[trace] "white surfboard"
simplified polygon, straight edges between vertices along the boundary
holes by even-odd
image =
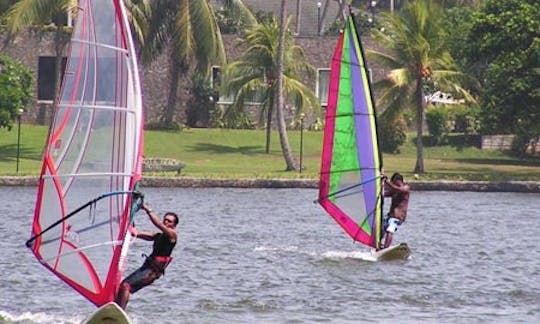
[[[126,312],[114,302],[110,302],[100,307],[94,314],[93,314],[87,319],[80,324],[132,324]]]
[[[377,261],[398,260],[403,260],[409,257],[411,253],[410,249],[406,243],[399,243],[401,244],[394,245],[388,248],[383,249],[378,251],[371,251],[371,254],[375,257]]]

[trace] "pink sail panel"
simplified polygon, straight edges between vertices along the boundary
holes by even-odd
[[[97,306],[113,301],[121,278],[121,250],[130,220],[132,191],[141,177],[143,140],[142,115],[142,99],[136,57],[124,6],[121,0],[79,0],[67,63],[44,154],[32,228],[32,243],[30,247],[40,263]],[[102,197],[94,203],[86,204],[97,197]]]
[[[319,190],[319,202],[326,211],[343,229],[352,239],[368,246],[377,248],[380,242],[383,198],[380,179],[381,175],[382,160],[378,145],[375,111],[371,94],[367,68],[365,64],[360,40],[352,14],[348,18],[345,29],[339,38],[333,57],[331,67],[328,103],[325,120]]]

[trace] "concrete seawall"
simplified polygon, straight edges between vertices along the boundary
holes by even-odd
[[[245,188],[309,188],[314,189],[318,188],[318,180],[294,179],[211,179],[176,177],[144,177],[141,182],[142,187],[181,187],[185,188],[218,187]],[[509,181],[501,182],[479,181],[412,181],[408,183],[414,191],[464,191],[487,192],[517,192],[540,193],[540,182],[532,181]],[[23,176],[21,177],[11,176],[0,177],[0,186],[36,186],[38,181],[38,177],[32,176]]]

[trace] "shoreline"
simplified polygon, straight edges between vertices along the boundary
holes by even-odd
[[[197,178],[175,177],[143,177],[141,180],[141,186],[146,187],[167,187],[190,188],[210,188],[217,187],[228,188],[285,188],[318,189],[318,180],[308,179],[213,179]],[[540,182],[532,181],[449,181],[445,180],[437,181],[421,181],[416,180],[408,182],[413,191],[463,191],[486,192],[511,192],[540,193]],[[37,186],[39,176],[0,176],[0,186]]]

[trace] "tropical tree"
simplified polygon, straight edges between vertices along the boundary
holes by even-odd
[[[196,73],[208,74],[213,64],[223,65],[225,61],[225,54],[224,45],[213,8],[207,0],[156,0],[151,2],[151,8],[148,17],[148,29],[145,34],[142,52],[143,63],[150,63],[163,53],[167,53],[169,64],[169,84],[167,94],[167,102],[160,118],[161,125],[166,128],[176,128],[175,118],[177,106],[177,96],[180,77],[186,75],[194,67]],[[226,0],[221,2],[230,12],[236,12],[247,21],[255,21],[253,16],[240,0]]]
[[[68,11],[76,8],[77,4],[77,0],[20,0],[13,4],[5,14],[6,28],[9,42],[15,35],[29,27],[35,25],[41,26],[54,24],[55,28],[54,40],[55,64],[55,93],[58,93],[60,86],[62,61],[64,52],[69,40],[70,31],[61,26],[65,22]]]
[[[442,20],[444,16],[441,8],[428,0],[417,0],[406,4],[400,13],[383,13],[382,29],[374,31],[376,40],[385,48],[385,52],[373,51],[368,52],[369,57],[390,70],[386,77],[374,85],[381,93],[378,103],[380,107],[384,107],[383,118],[387,120],[399,115],[404,109],[411,108],[416,109],[416,148],[417,158],[414,173],[425,173],[422,142],[426,103],[425,95],[435,89],[453,93],[457,97],[461,96],[469,100],[473,100],[469,93],[459,83],[466,76],[458,71],[453,59],[447,49],[443,35]]]
[[[148,31],[149,25],[148,27],[149,21],[148,20],[151,14],[151,6],[152,0],[123,0],[126,6],[128,18],[136,46],[139,50],[143,46],[146,34]]]
[[[252,25],[257,23],[256,17],[248,7],[244,4],[242,0],[218,0],[222,5],[224,9],[228,11],[245,25]]]
[[[19,62],[5,55],[0,53],[0,128],[6,128],[10,130],[13,124],[13,120],[23,112],[27,105],[31,102],[33,85],[33,76],[31,70]]]
[[[216,10],[216,15],[222,34],[229,34],[240,33],[246,26],[250,26],[258,22],[255,16],[247,6],[240,0],[219,0],[221,7]]]
[[[288,24],[286,16],[286,0],[281,0],[279,38],[277,52],[277,60],[276,64],[277,72],[277,85],[275,94],[277,122],[278,124],[278,129],[282,151],[286,164],[286,171],[297,170],[296,164],[288,140],[284,115],[284,106],[285,102],[283,93],[284,81],[284,59],[286,35],[286,28],[288,28]],[[269,116],[268,122],[271,120],[271,116]],[[268,135],[268,128],[267,133]]]
[[[283,103],[278,104],[278,77],[283,76],[283,92],[287,98],[295,102],[297,114],[306,108],[311,109],[320,107],[320,104],[313,91],[301,82],[301,76],[313,73],[313,68],[306,61],[303,49],[299,46],[294,44],[294,39],[288,29],[290,19],[284,22],[283,41],[283,66],[279,65],[280,25],[274,16],[269,21],[255,25],[245,31],[245,36],[239,40],[238,45],[243,49],[243,55],[225,67],[222,85],[224,93],[235,95],[235,99],[225,115],[234,115],[242,111],[246,101],[254,93],[260,94],[261,106],[261,114],[259,120],[266,122],[266,153],[270,152],[270,138],[273,117],[275,109],[283,109]],[[278,128],[280,135],[285,137],[282,141],[282,146],[287,144],[283,142],[286,137],[285,127],[281,128],[278,121]],[[292,158],[287,163],[287,169],[293,169]]]
[[[223,43],[212,8],[207,0],[156,0],[151,2],[151,8],[148,14],[148,27],[142,49],[142,62],[148,64],[165,52],[168,58],[168,78],[169,84],[167,94],[167,101],[160,118],[160,125],[165,128],[178,128],[177,124],[174,120],[178,101],[177,96],[180,76],[186,75],[192,65],[199,71],[208,72],[212,64],[224,62],[225,56]]]
[[[463,56],[462,61],[481,68],[472,71],[477,71],[478,77],[482,82],[482,87],[479,98],[481,104],[481,129],[484,134],[516,134],[515,147],[519,154],[525,154],[530,141],[540,135],[540,5],[539,1],[507,0],[487,0],[478,11],[474,12],[467,22],[468,31],[464,31],[464,43],[469,44],[460,52]]]
[[[0,23],[4,24],[3,23],[1,17],[15,2],[15,0],[0,0]]]
[[[434,0],[434,2],[438,3],[441,7],[445,8],[460,7],[466,7],[464,6],[471,7],[477,7],[481,4],[482,0]]]

